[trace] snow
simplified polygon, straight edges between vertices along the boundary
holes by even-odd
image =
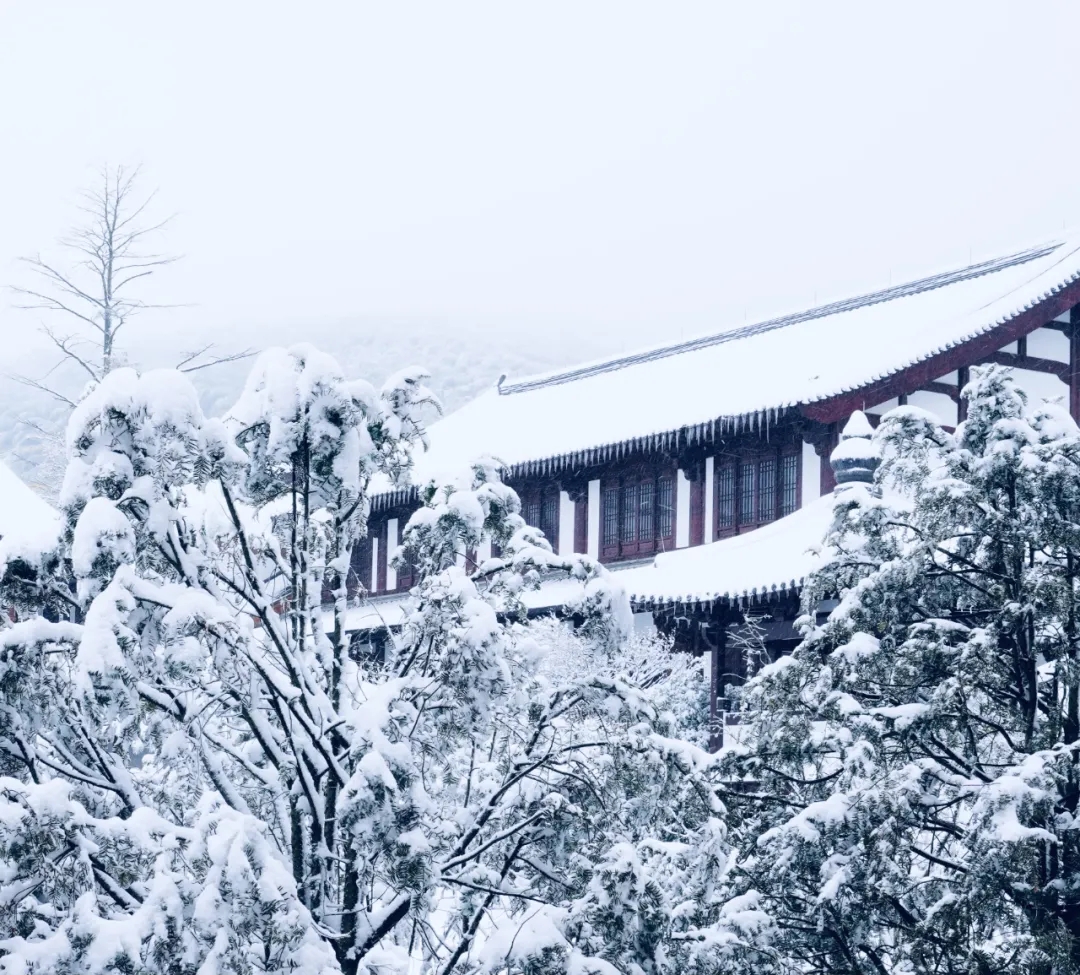
[[[821,559],[817,552],[832,521],[834,496],[830,493],[788,516],[752,532],[700,546],[661,554],[648,564],[606,566],[615,581],[624,588],[635,605],[649,601],[707,601],[725,597],[734,598],[786,588],[796,588]],[[408,614],[408,595],[369,597],[346,614],[346,629],[351,632],[400,627]],[[540,611],[564,606],[581,595],[581,583],[570,579],[545,580],[537,590],[524,593],[522,600],[528,610]]]
[[[0,460],[0,538],[15,537],[22,538],[45,535],[54,538],[59,528],[58,514],[46,501],[37,494],[4,463]]]
[[[904,730],[930,712],[930,705],[919,702],[910,702],[905,704],[888,707],[880,707],[872,709],[870,713],[883,717],[894,722],[897,730]]]
[[[369,597],[358,606],[349,610],[346,616],[346,628],[348,632],[374,630],[402,626],[408,614],[410,598],[407,594],[389,596]],[[527,591],[521,594],[521,599],[527,610],[541,611],[563,606],[582,598],[583,586],[579,580],[562,578],[544,581],[539,589]],[[609,568],[621,583],[624,574],[617,571],[616,565]],[[327,626],[332,626],[332,621],[327,621]]]
[[[751,532],[699,546],[658,555],[652,564],[630,568],[616,575],[635,601],[664,600],[707,601],[727,596],[732,598],[799,585],[804,577],[818,565],[820,557],[815,550],[822,544],[833,517],[834,496],[829,494],[815,500],[794,513]]]
[[[481,454],[490,454],[511,465],[606,447],[724,418],[732,424],[764,426],[777,411],[790,406],[814,402],[863,386],[990,330],[1080,278],[1080,237],[1062,242],[950,276],[933,279],[747,327],[720,330],[695,342],[663,347],[573,370],[508,382],[484,394],[430,428],[431,449],[416,459],[415,477],[421,481],[454,475]]]
[[[134,531],[128,519],[116,506],[114,502],[105,497],[94,497],[87,502],[74,529],[71,556],[73,569],[78,578],[92,575],[97,560],[104,555],[114,555],[118,562],[132,561],[135,556],[135,542]]]
[[[847,440],[853,438],[861,438],[868,439],[873,437],[874,430],[863,410],[856,410],[850,416],[841,433],[840,440]]]
[[[870,441],[859,437],[853,437],[848,439],[843,439],[832,452],[830,456],[830,461],[863,461],[880,459],[880,452],[877,446]]]
[[[796,588],[820,562],[819,549],[833,518],[834,495],[828,494],[783,518],[754,531],[704,545],[660,554],[652,562],[622,566],[615,564],[606,566],[614,579],[625,589],[634,605],[650,601],[707,601],[725,597],[735,598],[787,588]],[[408,595],[370,597],[347,613],[346,629],[351,632],[399,627],[407,616]],[[522,601],[531,612],[560,607],[581,596],[581,583],[570,579],[545,580],[537,590],[524,593]]]

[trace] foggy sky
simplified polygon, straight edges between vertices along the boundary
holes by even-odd
[[[450,337],[456,328],[544,329],[560,336],[611,331],[626,346],[667,339],[829,299],[1025,246],[1080,223],[1078,129],[1080,7],[1073,3],[930,3],[822,5],[683,3],[255,3],[13,2],[0,3],[0,284],[20,280],[15,257],[43,250],[70,224],[78,191],[103,163],[142,163],[147,187],[160,186],[159,213],[177,213],[166,244],[185,259],[159,276],[153,297],[187,305],[146,317],[143,334],[267,335],[320,322],[380,319],[444,323]],[[30,341],[34,317],[7,307],[0,301],[0,328],[8,354]]]

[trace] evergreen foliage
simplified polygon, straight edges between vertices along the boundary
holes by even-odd
[[[411,451],[422,438],[420,411],[431,400],[419,372],[401,373],[380,389],[344,379],[334,361],[303,345],[261,356],[238,403],[221,420],[204,417],[190,382],[174,371],[113,370],[77,405],[68,428],[69,463],[62,495],[65,532],[50,552],[2,549],[1,598],[20,612],[0,633],[0,972],[10,975],[110,972],[185,975],[224,973],[668,973],[710,970],[741,952],[758,915],[722,901],[729,846],[713,766],[685,704],[703,696],[695,668],[631,639],[627,599],[602,568],[585,556],[560,557],[520,516],[520,503],[491,465],[481,464],[460,483],[429,487],[396,556],[419,569],[406,623],[383,663],[366,658],[351,646],[347,581],[353,548],[365,534],[372,480],[407,478]],[[526,622],[520,596],[546,576],[577,583],[570,608],[578,627]],[[501,553],[470,572],[464,563],[487,536]]]
[[[805,595],[804,641],[791,656],[771,664],[752,682],[745,699],[755,717],[746,747],[725,756],[725,777],[746,783],[729,801],[740,858],[730,894],[751,898],[769,918],[757,942],[767,953],[742,970],[853,975],[857,973],[1066,973],[1080,971],[1080,679],[1077,578],[1080,573],[1080,431],[1063,408],[1031,404],[1007,372],[995,366],[975,371],[966,392],[968,418],[952,433],[922,411],[904,406],[886,415],[874,436],[883,458],[876,489],[851,484],[839,492],[824,565]],[[812,610],[829,597],[839,602],[822,620]]]

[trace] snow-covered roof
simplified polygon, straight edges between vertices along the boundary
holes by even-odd
[[[415,481],[457,475],[482,454],[493,456],[524,474],[551,460],[583,462],[602,458],[612,445],[645,443],[683,429],[715,422],[757,422],[789,407],[821,401],[868,385],[979,336],[1007,322],[1080,279],[1080,238],[1071,238],[850,299],[564,371],[505,382],[430,427],[430,450],[416,458]]]
[[[346,616],[346,630],[350,632],[375,630],[400,626],[405,621],[410,595],[402,593],[384,596],[366,597],[359,605],[348,610]],[[522,600],[527,610],[540,612],[565,605],[581,591],[581,583],[569,579],[561,578],[544,581],[538,589],[522,593]]]
[[[635,606],[640,608],[672,603],[686,604],[719,602],[758,601],[779,593],[797,591],[806,575],[816,567],[820,557],[817,553],[831,524],[835,499],[830,492],[785,517],[753,531],[703,545],[659,554],[652,563],[628,569],[618,574],[619,580],[629,593]]]
[[[814,551],[821,546],[832,520],[835,497],[831,492],[785,517],[756,530],[708,544],[660,554],[647,563],[608,566],[626,590],[636,610],[645,610],[669,604],[763,602],[779,594],[798,592],[805,576],[817,566],[820,556]],[[404,620],[408,596],[400,595],[368,598],[359,606],[348,611],[346,625],[349,631],[398,627]],[[581,584],[561,579],[543,582],[540,589],[523,594],[527,609],[538,611],[565,605]]]
[[[11,541],[17,539],[26,542],[47,542],[55,539],[59,529],[59,516],[53,507],[35,492],[10,469],[4,462],[0,461],[0,537]]]

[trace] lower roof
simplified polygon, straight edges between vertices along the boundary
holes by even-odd
[[[833,518],[834,497],[831,493],[813,501],[789,515],[750,532],[698,546],[660,554],[652,563],[619,573],[619,579],[630,595],[636,609],[650,609],[672,604],[757,603],[783,594],[798,593],[805,577],[820,564],[819,550]]]
[[[663,553],[648,562],[608,566],[629,594],[634,611],[649,611],[669,606],[743,605],[768,602],[779,596],[797,594],[805,577],[819,565],[818,551],[832,520],[834,497],[831,493],[760,529],[704,545]],[[374,630],[401,626],[407,611],[407,594],[367,597],[361,605],[348,611],[346,626],[349,631]],[[580,583],[562,579],[544,582],[538,591],[524,593],[524,601],[530,612],[563,607],[580,588]]]
[[[54,541],[59,533],[60,522],[58,512],[46,501],[15,474],[7,464],[0,462],[0,537],[7,538],[10,543],[17,539],[21,541],[39,543],[44,546]]]

